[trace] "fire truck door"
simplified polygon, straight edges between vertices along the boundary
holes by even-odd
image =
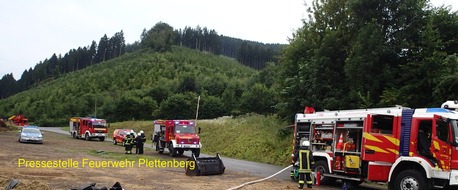
[[[439,116],[435,116],[435,119],[433,125],[432,134],[431,151],[433,155],[436,159],[440,168],[445,171],[450,171],[451,160],[452,156],[452,148],[450,142],[450,136],[452,135],[451,130],[451,124],[447,119],[443,119],[443,118]]]
[[[368,115],[365,121],[364,128],[362,150],[362,156],[363,160],[370,161],[392,162],[396,159],[398,154],[397,149],[399,145],[399,140],[396,138],[398,131],[397,123],[400,122],[398,118],[391,115],[383,115],[379,114],[377,115]]]
[[[172,140],[173,132],[173,125],[167,125],[166,127],[165,136],[165,140],[168,142]]]

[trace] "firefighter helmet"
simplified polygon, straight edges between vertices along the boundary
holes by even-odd
[[[141,129],[140,134],[143,134],[145,132],[142,130]]]

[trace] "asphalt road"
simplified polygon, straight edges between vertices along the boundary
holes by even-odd
[[[267,177],[278,172],[284,168],[284,167],[273,165],[242,160],[224,157],[222,157],[223,162],[226,168],[234,171],[247,173],[256,176],[263,177]],[[380,185],[374,184],[369,184],[365,183],[360,186],[356,189],[367,190],[371,190],[388,189],[385,187]],[[70,136],[69,132],[57,127],[40,127],[41,130],[46,131],[68,135]],[[284,180],[290,180],[290,170],[288,169],[284,171],[273,177],[273,179]],[[332,186],[325,187],[325,189],[341,189],[342,183],[337,183]],[[199,157],[213,157],[216,155],[209,155],[201,153]],[[191,157],[191,151],[185,151],[184,156]],[[111,143],[113,142],[110,138],[106,138],[105,141]],[[151,146],[144,146],[147,148],[154,148]]]

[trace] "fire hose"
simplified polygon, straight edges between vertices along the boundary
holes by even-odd
[[[244,187],[244,186],[256,183],[263,181],[264,181],[271,178],[288,169],[293,166],[291,165],[283,169],[272,175],[265,178],[252,181],[248,182],[245,183],[238,186],[227,189],[228,190],[234,190]]]

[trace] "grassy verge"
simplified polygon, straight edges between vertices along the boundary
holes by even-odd
[[[65,131],[69,131],[69,126],[64,126],[66,127],[60,127],[60,129]]]
[[[202,151],[206,153],[220,153],[224,156],[241,159],[284,166],[289,164],[291,156],[291,151],[292,131],[285,129],[286,123],[282,122],[274,116],[247,115],[232,119],[222,119],[198,121],[198,125],[202,128],[201,139],[203,146]]]

